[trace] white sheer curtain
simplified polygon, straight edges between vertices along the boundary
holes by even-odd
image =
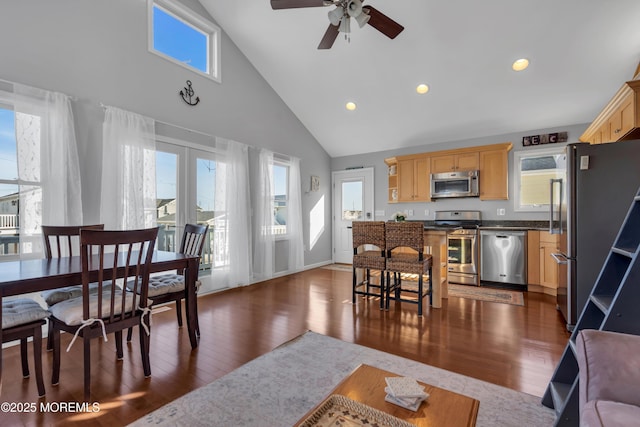
[[[78,225],[83,223],[80,173],[72,110],[69,97],[63,94],[51,92],[14,83],[13,91],[19,186],[20,240],[21,256],[41,256],[42,250],[41,225]]]
[[[105,229],[119,230],[149,228],[156,225],[156,213],[155,124],[154,120],[126,111],[112,107],[106,107],[103,129],[103,162],[102,167],[101,222],[105,224]]]
[[[254,186],[253,191],[255,195],[253,239],[253,279],[256,281],[264,280],[273,277],[275,268],[274,258],[275,242],[275,235],[272,233],[274,209],[273,166],[274,158],[274,153],[265,149],[259,149],[258,156],[257,174],[254,180]]]
[[[302,215],[301,186],[300,159],[291,157],[289,171],[289,192],[287,226],[287,233],[289,237],[289,260],[288,267],[290,272],[301,271],[304,266],[304,245]]]
[[[249,285],[251,277],[250,248],[251,243],[248,150],[246,145],[234,141],[218,138],[217,142],[224,151],[223,159],[217,163],[216,173],[215,204],[216,219],[214,223],[214,248],[224,248],[225,259],[224,267],[213,269],[213,279],[228,287],[235,287]]]

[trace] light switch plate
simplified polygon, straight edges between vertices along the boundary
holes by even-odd
[[[580,170],[588,170],[589,168],[589,156],[587,155],[582,155],[584,156],[580,156]]]

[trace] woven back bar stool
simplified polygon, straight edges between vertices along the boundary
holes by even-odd
[[[386,270],[387,274],[386,301],[386,309],[388,309],[392,291],[396,301],[414,303],[418,305],[418,315],[422,317],[423,309],[423,299],[428,294],[430,306],[432,302],[432,256],[424,253],[424,226],[422,222],[389,222],[385,224],[386,242]],[[416,275],[418,280],[417,289],[402,280],[402,273]],[[428,285],[425,290],[422,276],[428,273]],[[412,250],[394,251],[399,248],[408,248]],[[393,272],[393,282],[389,275]]]
[[[382,221],[353,221],[352,225],[353,257],[352,302],[356,303],[356,295],[371,296],[378,296],[380,299],[380,309],[384,309],[384,293],[385,289],[384,272],[386,267],[385,250],[385,223]],[[379,271],[379,283],[371,283],[371,270]],[[364,269],[362,280],[358,280],[357,273],[357,269]]]

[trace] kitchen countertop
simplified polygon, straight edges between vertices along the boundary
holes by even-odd
[[[500,230],[540,230],[545,231],[549,229],[549,225],[548,221],[511,221],[507,220],[503,221],[495,220],[483,220],[482,225],[478,228],[481,230],[493,230],[491,229]],[[424,228],[428,230],[446,230],[446,228],[440,227],[435,225],[434,221],[424,221]]]

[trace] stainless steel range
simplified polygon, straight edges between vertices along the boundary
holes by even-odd
[[[448,257],[448,282],[469,285],[480,286],[478,271],[478,254],[479,250],[478,239],[478,228],[481,224],[481,213],[478,211],[435,211],[435,226],[448,229],[447,237]]]

